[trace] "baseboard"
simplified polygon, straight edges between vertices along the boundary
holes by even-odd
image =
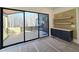
[[[73,42],[77,44],[79,44],[79,41],[78,43],[77,39],[73,39]]]

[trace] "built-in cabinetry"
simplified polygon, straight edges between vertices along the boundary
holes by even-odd
[[[57,37],[66,41],[71,42],[73,39],[73,32],[74,31],[65,29],[55,28],[51,28],[51,35],[55,37]]]
[[[76,9],[71,9],[73,10],[69,10],[64,12],[54,14],[54,28],[60,28],[64,29],[73,30],[73,38],[76,39],[77,39],[77,35],[76,24]]]

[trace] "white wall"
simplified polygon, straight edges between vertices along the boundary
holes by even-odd
[[[76,20],[77,32],[77,39],[76,43],[78,43],[79,45],[79,8],[76,8]]]

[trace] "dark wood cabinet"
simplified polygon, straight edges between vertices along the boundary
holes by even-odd
[[[73,31],[71,30],[65,30],[53,28],[51,28],[51,35],[57,37],[66,41],[71,42],[73,39]]]

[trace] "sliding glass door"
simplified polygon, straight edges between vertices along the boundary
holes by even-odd
[[[35,13],[25,12],[25,40],[27,40],[25,41],[34,39],[38,38],[38,13]]]
[[[24,15],[23,17],[23,12],[10,10],[4,9],[3,10],[3,46],[12,45],[10,44],[15,44],[15,43],[24,41],[24,17],[23,19]]]
[[[39,14],[39,37],[44,37],[49,35],[49,24],[48,15],[46,14]]]
[[[31,12],[21,11],[15,10],[9,9],[11,10],[7,9],[3,9],[3,16],[2,14],[3,18],[2,21],[3,19],[3,40],[0,42],[4,42],[2,44],[4,48],[4,46],[15,45],[13,44],[24,42],[29,40],[36,39],[42,37],[48,36],[49,34],[49,26],[48,15],[47,14],[39,13]]]

